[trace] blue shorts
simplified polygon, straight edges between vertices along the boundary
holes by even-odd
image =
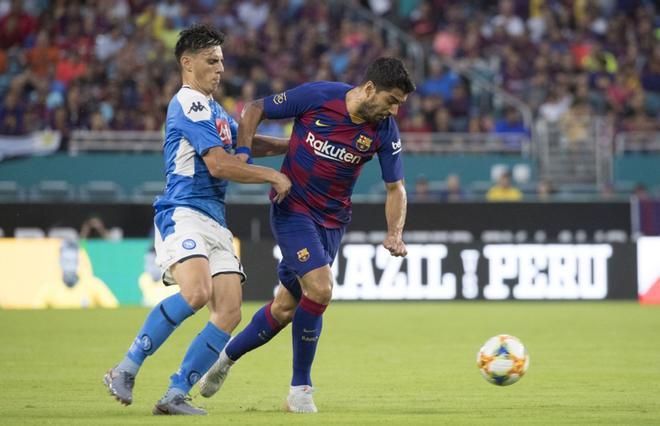
[[[332,265],[337,254],[346,226],[337,229],[326,228],[314,222],[312,218],[303,214],[282,211],[279,207],[273,204],[270,211],[271,229],[284,258],[278,263],[278,276],[280,281],[295,298],[300,299],[302,293],[298,278],[303,276],[308,272],[326,265]]]

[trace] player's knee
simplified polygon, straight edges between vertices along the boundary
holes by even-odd
[[[332,283],[328,282],[318,282],[311,286],[310,287],[306,295],[309,298],[318,303],[326,305],[330,303],[332,296]]]
[[[191,307],[196,311],[200,309],[206,305],[209,301],[212,295],[211,286],[204,283],[198,283],[198,285],[190,286],[187,288],[182,289],[182,295]]]
[[[227,333],[231,334],[240,323],[242,319],[240,304],[233,306],[228,306],[226,305],[211,309],[210,321],[219,328]]]
[[[190,295],[188,302],[192,308],[196,311],[202,308],[208,303],[210,295],[203,291],[198,291]]]
[[[236,328],[240,323],[242,318],[240,307],[238,308],[233,308],[227,312],[226,316],[226,320],[229,325],[228,325],[232,330]]]

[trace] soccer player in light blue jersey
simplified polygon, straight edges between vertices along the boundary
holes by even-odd
[[[224,71],[222,46],[225,35],[205,25],[195,25],[180,33],[174,53],[181,68],[183,85],[170,102],[167,113],[164,150],[167,181],[164,194],[155,201],[155,245],[158,263],[163,273],[163,281],[168,285],[179,284],[180,292],[165,299],[151,311],[122,361],[106,373],[103,381],[113,396],[125,405],[131,404],[135,378],[146,357],[153,354],[183,321],[205,306],[210,309],[210,320],[191,343],[177,372],[173,374],[167,393],[154,405],[153,414],[204,415],[205,411],[190,404],[188,394],[191,388],[217,359],[240,320],[240,308],[245,274],[233,248],[231,232],[226,228],[224,199],[228,180],[246,183],[271,183],[277,201],[281,201],[290,192],[291,182],[287,176],[273,169],[248,164],[231,154],[230,150],[235,146],[238,125],[212,97]],[[256,135],[253,140],[251,155],[257,156],[281,154],[287,151],[288,140]]]

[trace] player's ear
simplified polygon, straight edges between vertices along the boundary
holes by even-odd
[[[364,91],[367,98],[371,98],[376,92],[376,88],[375,84],[371,81],[369,79],[364,85]]]
[[[182,68],[182,69],[188,72],[192,72],[192,57],[188,55],[182,55],[180,60],[180,64]]]

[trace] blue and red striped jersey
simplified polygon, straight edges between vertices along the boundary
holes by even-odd
[[[292,180],[292,190],[278,207],[287,211],[309,215],[319,224],[328,228],[338,228],[350,222],[351,214],[351,197],[355,183],[364,165],[377,153],[384,182],[394,182],[403,179],[403,169],[400,154],[402,146],[397,125],[391,116],[377,123],[354,123],[346,109],[346,93],[354,87],[343,83],[322,81],[304,84],[282,93],[266,97],[264,101],[265,117],[271,119],[295,118],[289,148],[280,170]],[[271,190],[271,200],[275,194]]]

